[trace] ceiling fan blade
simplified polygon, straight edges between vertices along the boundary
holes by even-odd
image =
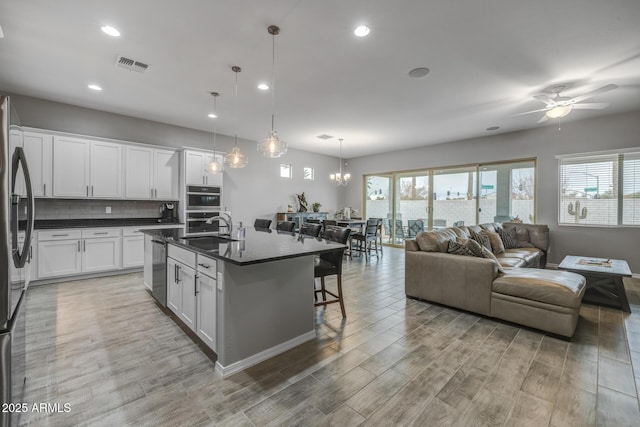
[[[546,111],[550,108],[540,108],[542,109],[538,109],[525,112],[516,114],[512,115],[514,116],[518,116],[525,115],[529,114],[544,111]]]
[[[610,105],[607,103],[581,103],[579,104],[573,104],[572,108],[577,109],[603,109]]]
[[[577,103],[587,99],[596,95],[600,94],[616,89],[618,86],[614,84],[610,84],[594,90],[581,95],[577,96],[572,99],[574,103]]]
[[[548,106],[552,104],[554,104],[554,100],[551,99],[548,95],[544,94],[539,94],[541,95],[536,95],[532,97],[544,103]]]
[[[546,114],[544,115],[539,119],[537,123],[542,123],[550,119],[549,118]]]

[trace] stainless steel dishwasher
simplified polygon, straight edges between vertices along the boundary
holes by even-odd
[[[153,261],[152,276],[152,295],[163,307],[167,307],[166,270],[166,241],[154,238],[151,240],[152,244],[152,257]]]

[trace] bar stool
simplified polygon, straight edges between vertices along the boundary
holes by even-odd
[[[320,278],[321,284],[321,289],[314,289],[315,306],[324,306],[334,303],[339,303],[343,318],[346,318],[346,314],[342,290],[342,261],[345,248],[341,248],[331,252],[321,254],[315,258],[314,269],[314,278]],[[346,244],[351,233],[351,229],[334,226],[326,226],[324,233],[324,239],[331,241]],[[337,294],[327,290],[325,286],[325,276],[337,275]],[[317,296],[320,292],[322,296],[322,301],[318,301]],[[335,298],[327,301],[327,294]]]
[[[254,221],[254,227],[256,228],[269,229],[271,225],[272,221],[271,219],[261,219],[259,218]]]
[[[278,222],[276,226],[276,230],[280,231],[293,232],[295,227],[295,222],[285,221],[281,221],[283,222]]]

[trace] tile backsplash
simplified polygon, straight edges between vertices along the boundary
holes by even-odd
[[[160,201],[104,200],[37,199],[35,199],[35,220],[42,220],[67,219],[104,219],[127,218],[157,218],[161,217],[161,209],[164,202]],[[178,211],[178,202],[172,202],[175,207],[177,213]],[[106,213],[106,207],[111,207],[111,214]]]

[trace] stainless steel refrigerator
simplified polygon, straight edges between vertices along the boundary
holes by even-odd
[[[0,134],[0,400],[3,405],[0,415],[0,427],[6,427],[19,424],[19,413],[11,403],[24,403],[23,398],[25,381],[26,350],[25,302],[29,279],[31,252],[31,243],[34,225],[34,201],[27,163],[22,146],[23,142],[22,131],[18,118],[11,105],[9,97],[0,96],[1,129]]]

